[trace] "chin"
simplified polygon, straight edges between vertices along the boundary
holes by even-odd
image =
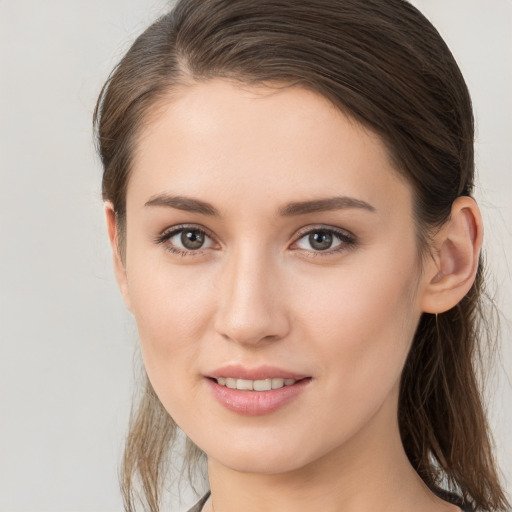
[[[226,456],[216,459],[218,463],[235,471],[243,473],[266,475],[281,474],[292,472],[301,468],[307,464],[302,460],[298,460],[288,457],[280,457],[279,455],[271,457],[262,456],[261,454],[243,455],[235,454],[232,456]]]
[[[226,446],[226,438],[223,442],[215,441],[209,443],[213,450],[208,450],[209,446],[203,448],[209,458],[226,467],[237,472],[266,475],[288,473],[302,468],[320,458],[330,450],[326,446],[324,451],[318,449],[314,452],[307,451],[308,445],[312,445],[306,441],[300,440],[284,439],[274,436],[271,442],[259,440],[240,442],[235,442],[231,439],[228,446]]]

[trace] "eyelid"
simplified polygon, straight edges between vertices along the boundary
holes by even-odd
[[[330,231],[345,237],[355,239],[356,237],[352,233],[345,229],[334,226],[323,224],[312,224],[303,227],[298,231],[295,239],[297,240],[313,231]]]

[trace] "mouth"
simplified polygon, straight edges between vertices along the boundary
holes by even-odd
[[[289,403],[296,400],[308,389],[313,378],[309,376],[296,374],[279,368],[266,366],[252,369],[237,365],[231,365],[217,370],[205,377],[211,393],[218,402],[230,411],[239,414],[250,416],[258,416],[272,413],[282,408]]]

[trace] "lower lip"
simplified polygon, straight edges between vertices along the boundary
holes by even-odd
[[[276,411],[291,401],[304,391],[311,381],[310,377],[299,381],[292,385],[267,391],[249,391],[233,389],[220,385],[214,380],[210,379],[206,379],[210,389],[219,403],[229,410],[242,415],[251,416],[256,416],[268,414]]]

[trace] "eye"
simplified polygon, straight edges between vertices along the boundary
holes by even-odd
[[[335,253],[348,248],[354,245],[355,241],[354,237],[347,232],[338,229],[328,228],[318,228],[314,229],[311,229],[304,234],[297,240],[296,244],[299,249],[316,252],[316,253],[323,252],[330,254]]]
[[[160,236],[157,238],[156,242],[165,245],[165,248],[171,252],[186,255],[196,252],[197,254],[202,249],[210,248],[214,243],[204,230],[193,226],[177,226],[166,231]]]

